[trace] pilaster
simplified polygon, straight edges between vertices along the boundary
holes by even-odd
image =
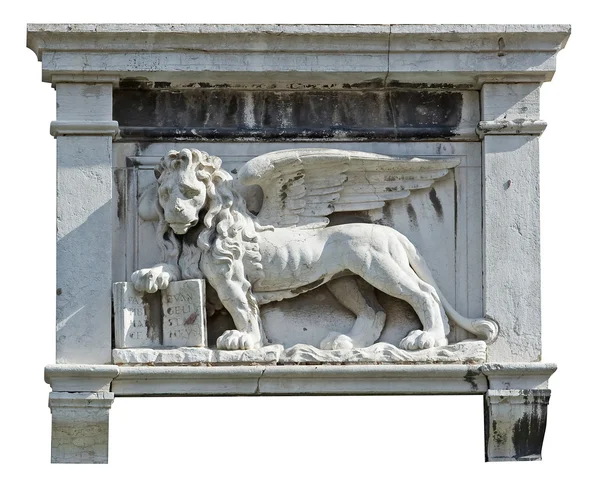
[[[541,360],[540,274],[539,189],[539,137],[546,124],[539,119],[539,99],[540,83],[491,83],[481,86],[481,121],[478,126],[478,133],[482,139],[483,187],[483,230],[484,314],[498,321],[500,328],[499,339],[488,349],[488,361],[517,361],[533,362]]]
[[[57,120],[51,123],[50,133],[57,138],[57,304],[56,363],[106,364],[111,362],[112,211],[113,176],[112,171],[112,140],[118,129],[118,123],[112,120],[112,101],[113,77],[62,75],[52,79],[56,89],[57,107]]]

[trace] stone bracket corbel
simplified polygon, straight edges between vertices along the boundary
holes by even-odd
[[[114,394],[106,391],[98,392],[51,392],[49,398],[49,406],[52,416],[51,463],[104,464],[108,462],[109,418],[109,411],[114,399]]]
[[[494,364],[482,365],[481,371],[488,379],[488,389],[484,397],[484,413],[486,461],[521,461],[540,460],[546,427],[547,413],[551,392],[548,388],[548,378],[556,371],[556,365],[548,363],[512,363]]]
[[[108,463],[109,424],[109,411],[114,400],[114,395],[110,390],[112,380],[119,374],[119,367],[112,365],[82,365],[56,364],[45,367],[45,381],[53,388],[49,396],[49,405],[52,415],[51,463]]]
[[[533,389],[529,390],[489,390],[486,394],[484,400],[486,461],[522,461],[541,460],[541,455],[547,420],[547,408],[550,397],[550,389]]]

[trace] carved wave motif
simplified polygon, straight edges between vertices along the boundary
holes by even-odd
[[[486,359],[486,345],[484,341],[467,341],[447,346],[415,351],[403,350],[389,343],[378,343],[366,348],[358,348],[346,350],[323,350],[310,345],[299,344],[285,350],[279,360],[278,364],[405,364],[426,363],[471,364],[484,363]]]

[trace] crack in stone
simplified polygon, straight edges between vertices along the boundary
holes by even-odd
[[[261,371],[257,379],[256,390],[255,388],[254,394],[256,395],[260,395],[262,394],[260,390],[260,382],[267,369],[267,367],[264,367]]]

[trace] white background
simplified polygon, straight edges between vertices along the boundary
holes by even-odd
[[[1,204],[2,271],[0,277],[2,354],[0,410],[0,479],[95,480],[128,476],[151,479],[183,477],[187,479],[413,479],[509,479],[544,478],[597,479],[599,421],[597,367],[598,327],[598,182],[600,159],[598,152],[598,23],[588,1],[416,2],[246,1],[147,1],[132,3],[122,1],[6,1],[2,7],[1,80],[2,161]],[[552,378],[548,429],[541,463],[484,463],[482,396],[238,398],[149,398],[117,399],[111,411],[110,466],[50,465],[50,413],[47,407],[48,386],[43,382],[43,366],[54,361],[55,242],[55,143],[49,134],[49,122],[54,119],[54,90],[41,80],[41,68],[33,53],[25,48],[26,23],[112,22],[217,23],[571,23],[574,30],[565,50],[559,54],[555,79],[542,88],[542,118],[550,124],[541,139],[543,314],[544,361],[557,362],[560,368]]]

